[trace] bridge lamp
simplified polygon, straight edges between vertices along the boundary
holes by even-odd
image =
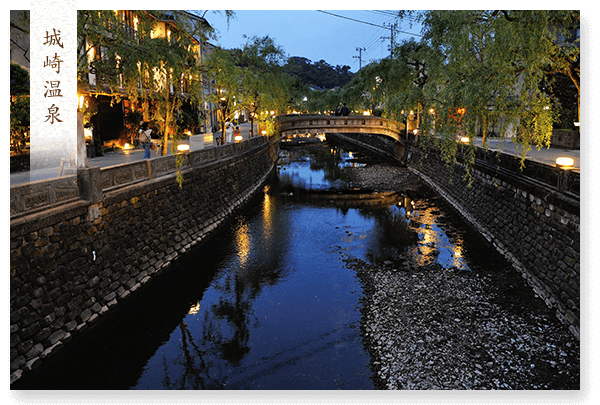
[[[470,141],[469,137],[465,136],[459,138],[460,142],[464,144],[468,144]]]

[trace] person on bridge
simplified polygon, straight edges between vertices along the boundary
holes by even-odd
[[[341,115],[344,116],[348,116],[350,111],[346,104],[347,103],[343,103],[343,105],[341,109]]]

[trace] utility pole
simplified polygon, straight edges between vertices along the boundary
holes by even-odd
[[[393,58],[394,44],[394,35],[395,25],[397,24],[389,24],[390,33],[390,37],[381,37],[382,40],[386,39],[390,39],[390,58]],[[385,27],[385,22],[384,25]]]
[[[367,49],[358,47],[356,50],[359,51],[359,56],[353,56],[353,58],[358,58],[359,60],[359,70],[361,69],[362,61],[362,51]]]

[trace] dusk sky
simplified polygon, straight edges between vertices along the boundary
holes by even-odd
[[[394,22],[393,10],[325,10],[321,12],[314,10],[234,10],[237,18],[231,20],[228,30],[225,14],[207,13],[205,17],[211,25],[219,31],[219,39],[215,44],[227,49],[241,46],[247,41],[242,35],[263,37],[267,35],[275,39],[276,43],[284,48],[287,55],[304,57],[314,62],[322,59],[331,65],[349,65],[353,73],[359,70],[358,48],[362,48],[362,67],[372,61],[389,56],[390,36],[390,28],[385,28]],[[420,26],[409,26],[410,20],[400,21],[399,30],[414,34],[415,40],[420,38]],[[412,36],[397,32],[394,43],[398,44]]]

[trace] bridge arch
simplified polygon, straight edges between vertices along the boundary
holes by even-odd
[[[344,143],[350,143],[369,152],[381,155],[384,150],[386,158],[391,158],[402,163],[406,163],[407,140],[406,127],[403,123],[382,117],[352,115],[348,116],[306,115],[291,114],[279,116],[277,120],[281,137],[309,134],[313,135],[325,133]]]
[[[287,114],[278,117],[279,129],[282,136],[289,136],[295,134],[334,133],[364,133],[382,135],[387,136],[395,140],[404,144],[406,139],[406,132],[405,125],[394,120],[380,117],[351,115],[345,116],[309,115]]]

